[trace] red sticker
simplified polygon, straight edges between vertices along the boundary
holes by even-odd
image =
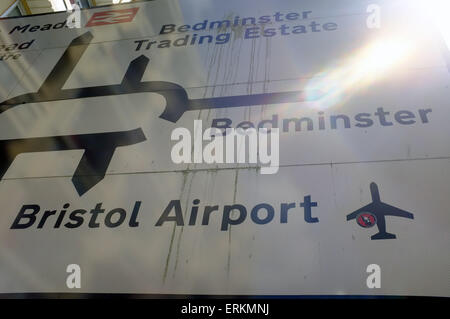
[[[357,218],[357,222],[361,227],[368,228],[373,227],[376,223],[376,217],[371,213],[366,212],[359,214]]]
[[[139,8],[128,8],[130,9],[114,10],[99,12],[95,13],[91,18],[86,25],[86,27],[98,26],[105,25],[121,23],[130,22],[133,20]]]

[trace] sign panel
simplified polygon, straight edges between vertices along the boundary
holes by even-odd
[[[0,144],[1,148],[0,185],[0,293],[55,292],[252,295],[381,295],[450,296],[448,281],[450,232],[450,185],[449,107],[450,93],[449,52],[439,29],[422,9],[409,1],[301,1],[237,1],[169,0],[92,9],[81,11],[81,28],[67,28],[66,13],[0,20]],[[274,171],[265,175],[262,161],[205,161],[208,139],[202,139],[203,129],[211,129],[266,128],[279,133],[269,148],[278,155]],[[190,133],[188,161],[174,160],[177,129]],[[81,287],[74,290],[67,285],[67,265],[80,265]],[[381,280],[379,287],[370,287],[368,265],[379,265]],[[246,143],[235,148],[236,154],[245,154]]]

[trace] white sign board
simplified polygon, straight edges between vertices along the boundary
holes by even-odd
[[[67,13],[0,20],[0,136],[1,158],[0,204],[0,293],[53,292],[123,293],[207,295],[379,295],[450,296],[447,279],[450,267],[450,127],[448,49],[431,19],[410,1],[252,0],[245,1],[161,0],[81,11],[81,28],[66,28]],[[174,163],[171,157],[173,129],[182,127],[194,131],[194,120],[202,120],[203,127],[279,128],[279,171],[265,176],[259,164]],[[72,290],[66,285],[67,265],[78,264],[81,270],[81,288]],[[381,287],[367,287],[367,265],[380,265]]]

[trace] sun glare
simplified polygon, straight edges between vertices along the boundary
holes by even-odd
[[[341,102],[353,92],[370,84],[384,76],[390,71],[406,61],[414,47],[412,42],[407,37],[395,36],[389,37],[385,36],[378,39],[352,54],[345,62],[329,71],[322,72],[309,83],[306,88],[306,92],[314,90],[321,90],[326,96],[318,103],[320,108],[326,108]]]

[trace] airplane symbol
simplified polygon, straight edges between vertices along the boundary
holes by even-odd
[[[324,94],[318,90],[310,90],[307,95],[304,91],[291,91],[194,99],[189,98],[186,89],[175,83],[164,81],[141,81],[150,59],[143,54],[131,61],[120,84],[64,89],[62,88],[73,71],[94,37],[90,32],[86,32],[71,41],[61,57],[46,78],[37,92],[27,93],[16,96],[0,102],[0,114],[10,109],[24,104],[117,95],[140,93],[156,93],[161,95],[165,98],[166,104],[163,112],[159,117],[173,123],[177,122],[186,111],[219,108],[224,108],[246,106],[256,106],[264,104],[290,103],[311,101],[320,99]],[[71,135],[22,139],[0,140],[0,181],[18,154],[24,153],[78,149],[84,149],[85,153],[81,160],[72,180],[80,196],[86,192],[104,178],[107,169],[115,149],[120,146],[125,146],[139,143],[147,140],[141,128],[129,131]]]
[[[372,198],[372,203],[369,204],[347,215],[347,221],[355,219],[360,227],[369,228],[377,225],[379,231],[375,235],[371,236],[371,240],[386,239],[395,239],[397,235],[386,232],[386,225],[385,216],[394,216],[412,219],[415,219],[413,214],[382,202],[380,198],[378,187],[376,183],[372,182],[370,185],[370,189]]]

